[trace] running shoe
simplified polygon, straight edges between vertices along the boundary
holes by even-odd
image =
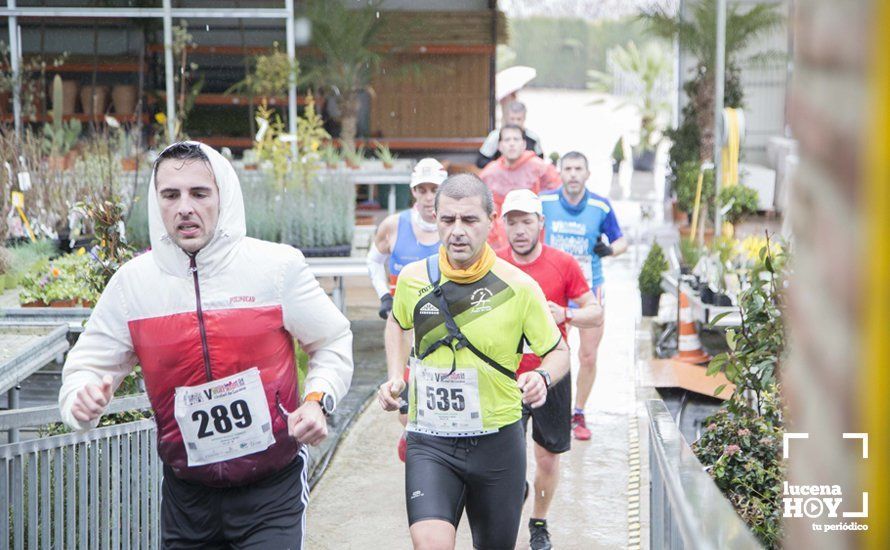
[[[407,445],[406,432],[403,432],[398,442],[397,447],[398,455],[401,462],[405,463],[406,461]]]
[[[533,518],[529,520],[530,540],[530,548],[533,550],[551,550],[552,546],[546,520],[536,519]]]
[[[572,418],[573,434],[576,439],[584,441],[591,439],[591,432],[586,426],[585,418],[584,414],[574,414]]]

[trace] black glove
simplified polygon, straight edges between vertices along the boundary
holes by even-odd
[[[380,297],[380,308],[378,312],[380,318],[386,320],[391,312],[393,305],[393,298],[390,294],[386,294]]]
[[[597,256],[602,257],[608,256],[613,254],[613,250],[611,246],[608,245],[600,238],[594,247],[594,252]]]

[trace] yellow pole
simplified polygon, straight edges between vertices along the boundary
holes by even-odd
[[[11,194],[12,204],[16,209],[31,240],[32,241],[36,241],[36,239],[28,219],[23,209],[24,205],[24,194],[21,192],[13,191]]]
[[[697,233],[697,229],[700,207],[701,194],[703,185],[703,169],[700,168],[699,173],[695,200],[692,219],[691,230],[689,237],[690,242],[694,241]]]
[[[723,177],[722,187],[725,188],[739,184],[740,129],[739,124],[738,111],[733,108],[726,108],[725,111],[727,118],[727,145],[722,149],[721,160],[723,167],[722,171]],[[728,222],[723,223],[722,233],[731,238],[734,234],[734,228],[732,224]]]
[[[869,529],[866,533],[867,548],[878,549],[887,548],[890,541],[890,477],[886,468],[890,460],[890,434],[888,430],[890,407],[887,392],[890,387],[890,340],[887,336],[890,319],[890,244],[887,237],[890,232],[890,166],[890,65],[886,61],[886,52],[890,51],[890,33],[884,32],[890,25],[890,3],[883,1],[872,1],[876,16],[872,19],[869,81],[871,104],[870,111],[865,119],[869,124],[863,143],[866,147],[864,193],[861,204],[865,217],[866,241],[861,248],[865,255],[863,269],[865,281],[860,294],[863,300],[863,335],[864,366],[859,375],[860,409],[869,438],[869,458],[865,461],[861,472],[862,490],[869,492]]]

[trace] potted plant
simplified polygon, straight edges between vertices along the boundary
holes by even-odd
[[[608,57],[614,72],[635,81],[637,91],[616,108],[632,105],[640,116],[640,141],[634,152],[634,169],[644,171],[653,171],[656,150],[663,137],[663,132],[667,121],[670,104],[664,100],[665,95],[662,89],[670,77],[671,61],[660,44],[649,42],[639,49],[634,42],[629,42],[626,47],[617,46],[609,50]],[[588,87],[602,91],[615,92],[616,74],[593,70],[588,72],[592,80]]]
[[[257,170],[258,164],[258,157],[257,152],[253,149],[245,149],[242,156],[242,161],[244,170],[252,171]]]
[[[394,165],[394,161],[396,157],[391,151],[388,146],[380,142],[376,142],[375,152],[375,156],[382,162],[384,169],[392,169]]]
[[[363,146],[356,149],[354,146],[348,145],[341,148],[341,154],[347,166],[352,169],[356,170],[360,168],[364,155],[364,148]]]
[[[44,152],[48,157],[50,168],[56,170],[69,170],[73,164],[74,158],[69,154],[80,135],[82,126],[79,120],[74,119],[63,121],[64,99],[63,84],[60,75],[55,75],[53,82],[53,94],[52,123],[43,125],[43,146]]]
[[[677,10],[656,5],[644,11],[643,18],[652,34],[671,41],[677,40],[681,48],[698,61],[695,77],[683,87],[690,101],[684,108],[681,127],[669,135],[677,153],[681,149],[686,153],[682,161],[691,160],[704,161],[713,158],[714,142],[714,75],[717,56],[714,35],[718,12],[716,0],[703,0],[689,5],[682,18],[677,15]],[[726,82],[724,103],[726,107],[741,107],[743,99],[738,67],[746,62],[753,61],[755,56],[746,56],[752,43],[782,25],[785,19],[780,5],[770,2],[757,2],[743,5],[728,2],[726,9],[726,34],[725,38]],[[760,52],[756,56],[762,58],[764,54]],[[684,147],[676,148],[681,142]]]
[[[333,170],[337,168],[341,157],[340,153],[333,144],[329,142],[322,147],[320,151],[320,159],[328,169]]]
[[[612,163],[613,173],[617,174],[619,171],[621,163],[624,159],[623,140],[623,136],[617,140],[612,153]]]
[[[714,259],[715,268],[714,279],[716,286],[714,290],[712,303],[717,306],[725,307],[729,307],[733,305],[732,299],[727,293],[726,277],[732,270],[732,261],[736,254],[736,249],[737,241],[729,235],[722,235],[721,237],[714,240],[712,244],[712,255]]]
[[[252,68],[245,78],[227,89],[224,93],[244,95],[261,98],[261,105],[268,106],[269,102],[276,99],[287,95],[291,80],[297,81],[300,69],[298,63],[289,59],[287,54],[279,49],[279,43],[274,41],[272,52],[255,56],[252,60]]]
[[[755,189],[749,188],[739,183],[739,184],[723,187],[720,191],[718,199],[724,220],[730,224],[735,225],[747,217],[757,212],[758,200],[758,193]]]
[[[35,265],[23,279],[19,299],[23,307],[75,307],[79,305],[92,304],[96,297],[90,288],[84,275],[90,268],[91,256],[81,249],[77,252],[68,254],[50,262],[41,262]]]
[[[691,239],[681,239],[679,245],[681,261],[681,273],[685,275],[689,275],[698,263],[701,255],[701,248]]]
[[[305,81],[332,91],[335,95],[341,129],[339,137],[342,143],[351,144],[356,136],[361,93],[369,88],[372,71],[380,64],[381,56],[373,48],[375,38],[381,27],[380,0],[372,0],[362,3],[361,7],[355,7],[345,0],[309,0],[306,13],[312,25],[312,45],[317,48],[322,62],[307,72]]]
[[[638,279],[638,284],[641,296],[642,312],[642,316],[657,316],[660,298],[662,293],[661,282],[662,275],[668,268],[668,264],[661,247],[654,241],[652,246],[642,266]]]
[[[110,143],[113,143],[114,150],[113,155],[118,158],[123,172],[133,172],[137,170],[138,164],[138,136],[135,130],[129,129],[121,124],[117,118],[110,115],[105,115],[105,122],[111,134],[111,138]]]

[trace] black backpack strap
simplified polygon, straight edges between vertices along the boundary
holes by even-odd
[[[443,345],[449,346],[454,351],[464,348],[468,349],[487,364],[502,374],[512,379],[516,378],[515,373],[507,369],[475,347],[463,333],[457,325],[450,311],[449,305],[439,284],[440,276],[441,276],[438,263],[438,254],[427,257],[427,272],[433,287],[433,293],[438,298],[440,310],[445,319],[445,324],[449,335],[430,345],[423,353],[417,357],[421,360],[428,356]]]

